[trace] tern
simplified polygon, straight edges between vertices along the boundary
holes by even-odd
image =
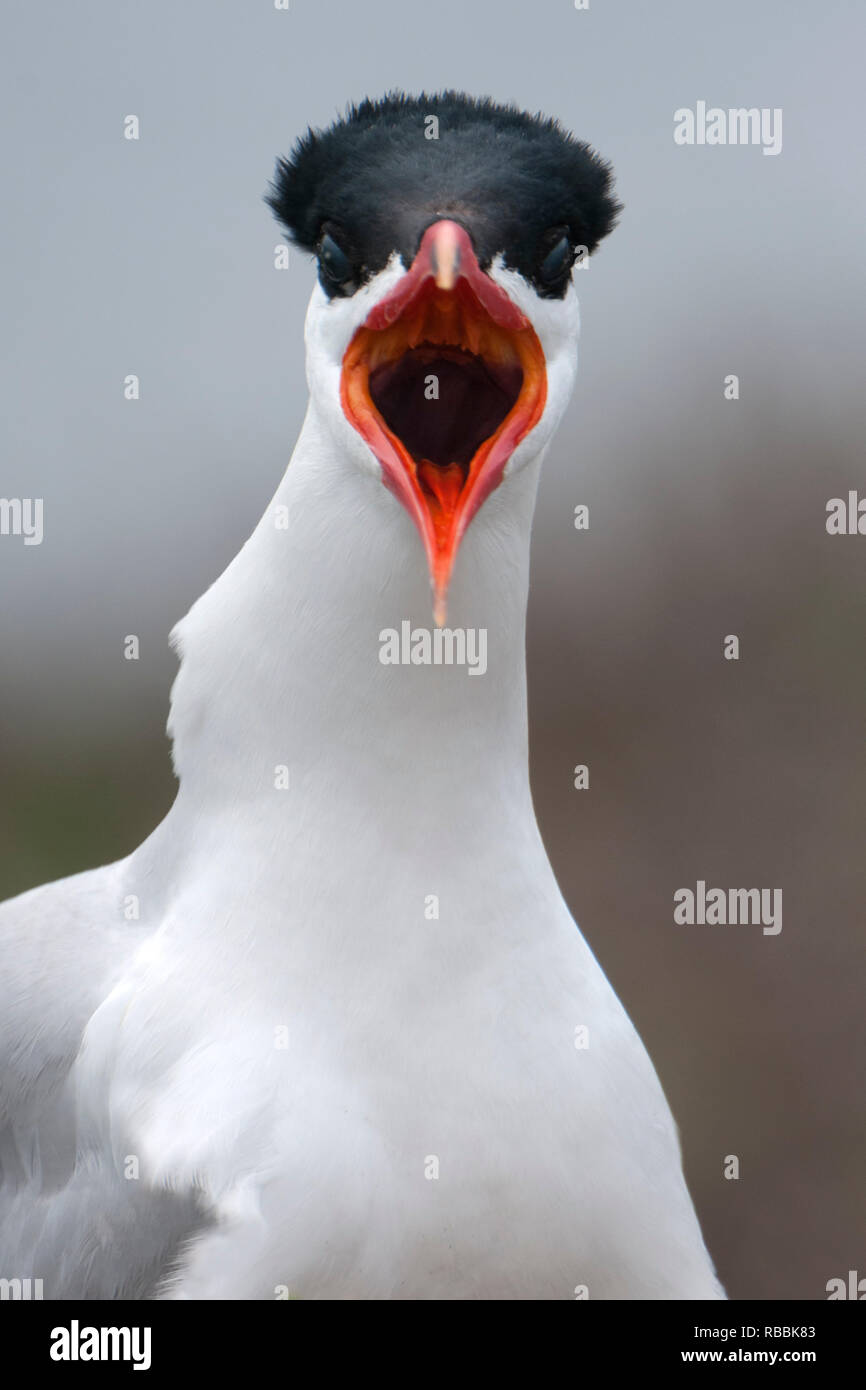
[[[318,276],[305,321],[309,408],[287,471],[250,540],[171,634],[180,660],[168,718],[179,791],[166,819],[127,859],[25,893],[0,908],[0,1276],[41,1281],[45,1299],[723,1299],[683,1175],[677,1129],[646,1049],[564,903],[537,828],[530,794],[524,645],[531,523],[540,467],[575,383],[579,316],[572,267],[611,231],[619,214],[608,163],[554,120],[455,92],[365,100],[325,130],[310,130],[278,164],[268,200],[292,243],[317,258]]]

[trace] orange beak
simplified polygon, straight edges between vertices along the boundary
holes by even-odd
[[[542,347],[529,321],[499,286],[479,268],[467,231],[448,219],[429,226],[409,271],[373,309],[351,340],[342,363],[341,404],[347,418],[369,445],[381,464],[383,481],[406,508],[420,532],[427,556],[434,595],[434,622],[445,623],[448,586],[462,535],[480,506],[501,480],[509,456],[541,417],[546,399],[546,371]]]

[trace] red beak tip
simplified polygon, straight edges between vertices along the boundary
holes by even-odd
[[[443,592],[436,592],[434,599],[433,612],[433,619],[436,627],[443,628],[447,620],[447,594]]]

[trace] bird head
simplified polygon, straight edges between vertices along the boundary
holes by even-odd
[[[306,322],[309,386],[345,455],[358,467],[372,471],[405,507],[421,536],[429,568],[436,622],[444,622],[448,585],[462,537],[487,497],[547,444],[567,404],[576,375],[578,310],[571,272],[576,258],[589,255],[613,226],[620,208],[612,195],[609,165],[554,121],[453,92],[413,98],[398,94],[362,103],[325,131],[308,131],[287,158],[279,159],[268,201],[293,243],[317,256],[319,273]]]

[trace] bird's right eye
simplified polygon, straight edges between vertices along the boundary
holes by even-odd
[[[318,248],[318,255],[320,274],[327,287],[343,293],[351,292],[355,282],[355,270],[349,258],[331,233],[326,231],[321,237]]]

